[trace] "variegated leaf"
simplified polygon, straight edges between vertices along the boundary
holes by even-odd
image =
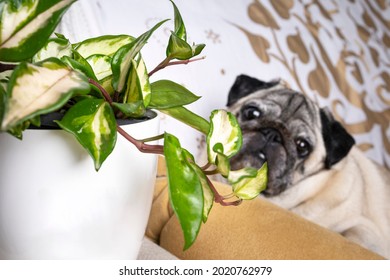
[[[229,175],[230,169],[230,162],[228,158],[224,153],[223,149],[224,149],[222,144],[220,143],[218,143],[214,145],[213,150],[216,154],[215,164],[217,167],[218,172],[223,176],[226,177]]]
[[[110,56],[97,54],[98,55],[92,55],[90,56],[86,59],[90,66],[91,66],[96,77],[99,81],[111,75],[112,75],[111,66],[111,60]]]
[[[123,100],[123,103],[132,103],[136,102],[143,101],[142,89],[141,88],[140,80],[137,73],[137,65],[135,60],[132,60],[132,66],[129,73],[126,85],[127,85],[126,88]]]
[[[187,38],[186,29],[182,18],[179,10],[173,1],[171,0],[174,10],[174,32],[177,36],[179,38],[185,41],[187,40]]]
[[[229,173],[228,181],[232,184],[234,184],[240,181],[241,179],[250,177],[254,178],[257,174],[257,170],[255,168],[248,167],[238,170],[231,170]]]
[[[14,70],[5,70],[7,71],[0,72],[0,86],[3,87],[4,90],[7,90],[9,80],[11,75],[12,75],[13,71]]]
[[[21,123],[26,120],[38,115],[50,112],[61,108],[75,93],[80,94],[84,94],[90,92],[90,87],[87,78],[80,73],[70,69],[58,59],[52,59],[43,61],[39,65],[35,65],[23,62],[15,69],[11,77],[10,82],[8,96],[8,106],[2,124],[2,130],[7,130]]]
[[[3,2],[1,17],[0,34],[1,32],[0,45],[0,60],[9,62],[21,61],[30,58],[40,49],[44,46],[60,20],[62,16],[67,9],[75,0],[55,0],[35,1],[23,0],[21,1],[7,1]]]
[[[143,97],[144,105],[146,108],[149,104],[151,99],[151,85],[149,79],[148,71],[147,70],[146,65],[140,54],[139,53],[139,57],[137,61],[137,73],[140,84]]]
[[[93,158],[96,170],[99,170],[102,164],[112,151],[114,149],[117,137],[115,116],[111,107],[108,103],[101,99],[86,99],[79,102],[68,110],[62,120],[57,122],[61,128],[73,134],[80,143],[89,153]]]
[[[0,43],[2,43],[9,39],[9,38],[26,24],[34,15],[36,11],[39,1],[31,1],[22,1],[18,2],[14,1],[2,1],[1,6],[1,12],[0,39]]]
[[[187,161],[188,166],[191,167],[198,177],[202,187],[203,197],[203,217],[202,219],[204,223],[206,222],[210,211],[213,205],[214,199],[214,194],[210,188],[208,180],[206,176],[200,167],[195,163],[194,156],[190,153],[187,150],[183,149],[183,153],[184,157]]]
[[[112,81],[114,89],[119,92],[123,92],[125,88],[125,83],[131,67],[132,62],[143,47],[147,42],[147,41],[156,29],[160,27],[163,23],[168,20],[165,20],[158,23],[153,27],[149,30],[141,35],[131,43],[124,46],[119,49],[114,55],[112,61],[113,81]]]
[[[197,55],[202,51],[205,46],[204,44],[195,45],[191,46],[187,41],[187,35],[185,26],[183,20],[179,11],[177,7],[173,1],[171,1],[174,8],[174,32],[172,32],[169,41],[166,51],[166,56],[172,59],[184,60],[189,59]]]
[[[62,38],[52,38],[50,39],[49,39],[46,45],[33,56],[32,61],[34,63],[44,60],[51,57],[62,58],[63,56],[67,56],[71,57],[72,55],[72,47],[69,41],[69,40]]]
[[[202,185],[199,177],[197,173],[192,167],[189,160],[189,153],[182,148],[178,139],[174,136],[166,133],[164,139],[164,153],[166,161],[168,181],[168,187],[171,204],[174,211],[180,223],[184,236],[185,242],[184,249],[189,248],[193,243],[198,235],[203,218],[204,209]]]
[[[235,117],[229,112],[222,110],[214,110],[211,115],[210,120],[211,125],[209,134],[207,135],[208,157],[210,163],[215,163],[217,157],[217,153],[213,149],[217,143],[221,144],[223,148],[223,153],[228,159],[237,153],[241,147],[242,143],[242,135],[241,130]]]
[[[88,39],[80,43],[74,45],[75,48],[83,57],[88,58],[93,55],[97,55],[97,54],[101,55],[112,56],[119,48],[132,42],[135,38],[131,36],[127,35],[105,35],[97,37]]]
[[[245,176],[241,176],[238,182],[237,182],[232,185],[233,189],[233,193],[238,197],[242,199],[247,200],[253,199],[259,195],[267,186],[267,163],[265,163],[257,172],[254,177],[250,177],[248,172]]]

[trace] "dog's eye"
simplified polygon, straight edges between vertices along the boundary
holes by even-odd
[[[300,158],[304,158],[304,157],[308,156],[311,151],[311,147],[309,143],[305,140],[301,138],[298,138],[296,141],[296,143],[298,155]]]
[[[244,108],[243,108],[241,112],[242,113],[242,117],[246,120],[252,120],[261,117],[261,113],[259,109],[257,107],[253,106],[248,106]]]

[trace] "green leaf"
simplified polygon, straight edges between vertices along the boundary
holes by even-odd
[[[240,180],[232,185],[233,189],[233,193],[238,197],[245,200],[249,200],[254,198],[258,196],[266,187],[267,183],[267,163],[264,163],[262,167],[258,170],[255,177],[249,177],[249,171],[245,176],[241,176]]]
[[[140,80],[138,76],[137,70],[137,66],[136,62],[132,59],[132,66],[129,73],[128,78],[126,85],[126,88],[123,100],[123,103],[133,103],[135,102],[143,105],[143,95]],[[142,103],[139,102],[142,101]]]
[[[30,125],[30,121],[27,120],[22,123],[15,126],[7,130],[7,132],[20,140],[24,139],[23,138],[23,131],[29,127]]]
[[[112,75],[111,75],[99,81],[100,85],[106,90],[106,92],[110,94],[110,95],[114,94],[115,91],[112,86]]]
[[[92,68],[93,71],[98,81],[102,80],[107,77],[112,75],[111,66],[111,60],[110,56],[97,54],[98,55],[93,55],[89,56],[86,60]]]
[[[192,46],[190,45],[185,41],[179,38],[173,33],[172,33],[170,37],[167,49],[167,54],[166,52],[167,57],[174,58],[180,60],[186,60],[191,58],[201,53],[201,52],[205,46],[205,44],[194,45]]]
[[[178,120],[183,123],[184,123],[197,130],[204,134],[206,134],[209,132],[210,126],[209,122],[200,116],[196,114],[182,106],[166,109],[159,109],[159,111],[172,117]]]
[[[69,41],[69,40],[62,38],[53,38],[49,39],[46,45],[41,49],[33,56],[32,61],[34,63],[44,60],[51,57],[61,58],[64,56],[72,56],[72,47]]]
[[[74,45],[74,47],[83,57],[87,58],[93,55],[101,55],[112,56],[120,48],[125,45],[127,45],[132,42],[135,38],[131,36],[127,35],[105,35],[101,36],[84,40],[84,41]]]
[[[73,69],[81,73],[94,80],[97,80],[97,78],[94,73],[92,67],[84,60],[79,58],[78,60],[72,58],[68,56],[64,56],[61,60],[67,65]]]
[[[192,48],[193,56],[196,56],[200,54],[205,47],[207,45],[203,44],[196,44],[198,45],[193,45]]]
[[[204,44],[196,45],[192,46],[187,42],[187,38],[186,29],[183,20],[177,7],[172,0],[171,2],[174,8],[174,32],[171,33],[166,51],[166,56],[172,59],[185,60],[189,59],[197,55],[202,51],[205,46]]]
[[[203,195],[202,184],[197,173],[189,162],[193,160],[188,157],[188,152],[182,149],[178,140],[175,136],[166,133],[164,139],[164,153],[166,160],[168,184],[170,199],[174,212],[178,218],[184,234],[185,243],[184,248],[185,249],[189,248],[195,240],[199,232],[203,217]]]
[[[3,117],[6,110],[7,99],[7,95],[6,90],[2,87],[4,86],[0,86],[0,124],[2,123]]]
[[[256,177],[258,171],[254,168],[250,167],[245,167],[245,168],[238,170],[231,170],[229,173],[228,179],[229,183],[234,184],[238,182],[244,178],[252,177],[252,178]]]
[[[191,47],[187,42],[180,38],[174,33],[172,31],[172,33],[169,40],[166,52],[166,56],[171,58],[175,58],[180,60],[184,60],[189,59],[194,56],[193,55],[192,49]]]
[[[69,7],[76,0],[51,0],[39,1],[22,0],[18,1],[3,1],[2,11],[0,21],[0,60],[10,62],[21,61],[30,58],[39,50],[43,47],[59,22],[62,16]]]
[[[145,108],[142,100],[139,100],[141,101],[130,103],[119,103],[113,102],[112,104],[115,108],[119,110],[123,113],[125,117],[135,118],[139,118],[143,116],[144,116],[146,110]]]
[[[68,110],[62,120],[57,122],[61,128],[74,135],[79,142],[88,152],[93,157],[95,168],[98,171],[104,161],[110,154],[114,148],[117,138],[115,117],[111,107],[108,103],[100,99],[86,99],[79,102]]]
[[[206,176],[199,166],[197,165],[193,162],[189,162],[190,167],[195,171],[199,178],[201,185],[202,185],[203,199],[204,204],[203,208],[202,221],[205,223],[207,221],[209,213],[213,205],[214,199],[214,194],[210,188],[209,183],[206,177]]]
[[[137,61],[137,73],[143,97],[144,105],[146,108],[149,104],[151,99],[151,85],[149,79],[149,77],[145,62],[142,58],[141,54],[139,54],[139,57]]]
[[[125,83],[130,70],[131,65],[136,56],[156,29],[160,27],[167,19],[158,23],[153,27],[149,30],[141,35],[136,39],[130,43],[120,48],[113,56],[111,66],[112,64],[113,78],[113,88],[117,91],[122,93],[125,88]]]
[[[168,80],[161,80],[155,82],[151,84],[151,98],[149,106],[150,108],[159,109],[167,109],[175,107],[189,104],[194,102],[200,98],[194,94],[184,87],[172,81]]]
[[[174,10],[174,32],[178,38],[179,38],[185,41],[187,37],[186,30],[184,23],[179,10],[173,1],[171,0]]]
[[[236,119],[233,114],[224,110],[214,110],[211,114],[210,121],[211,125],[209,134],[207,136],[207,142],[208,158],[210,163],[216,163],[217,153],[213,149],[217,143],[221,143],[223,147],[223,154],[228,158],[230,158],[238,152],[242,145],[242,135],[241,130]]]
[[[43,61],[37,65],[22,62],[14,71],[11,77],[8,94],[8,107],[3,119],[2,126],[2,130],[7,130],[29,119],[38,115],[54,111],[60,108],[75,94],[85,94],[90,91],[90,87],[87,78],[80,73],[70,69],[62,62],[55,58]]]
[[[218,172],[223,176],[226,177],[229,175],[230,169],[230,163],[228,158],[224,153],[223,149],[223,145],[220,143],[218,143],[214,145],[213,150],[216,154],[216,157],[215,164],[217,167]]]

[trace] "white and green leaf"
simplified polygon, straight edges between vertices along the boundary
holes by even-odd
[[[0,49],[0,60],[10,62],[20,61],[31,58],[35,53],[43,47],[59,22],[62,16],[69,7],[76,0],[54,0],[36,1],[22,0],[20,1],[9,1],[3,2],[1,17],[0,21],[1,23],[0,30],[1,34]]]
[[[137,73],[140,84],[141,89],[144,103],[145,108],[149,105],[151,98],[151,85],[149,79],[148,71],[147,70],[146,65],[140,54],[137,60]]]
[[[97,55],[92,55],[88,57],[86,59],[90,66],[91,66],[96,77],[99,81],[111,75],[112,75],[111,66],[111,59],[109,56],[100,54],[95,54]]]
[[[137,71],[137,64],[135,60],[132,60],[132,66],[130,70],[126,84],[126,88],[123,100],[123,103],[131,103],[136,102],[143,101],[142,87],[140,81]]]
[[[229,173],[228,179],[229,183],[234,184],[245,178],[252,178],[256,177],[257,173],[257,171],[255,168],[249,167],[245,167],[245,168],[237,170],[231,170]]]
[[[204,223],[207,221],[209,213],[213,205],[214,199],[214,194],[212,190],[210,189],[209,182],[206,176],[200,167],[195,163],[193,155],[188,152],[188,151],[183,149],[183,151],[187,160],[188,165],[194,170],[197,175],[200,181],[202,187],[203,197],[203,217],[202,219]]]
[[[257,171],[255,176],[252,175],[253,171],[244,170],[242,174],[235,174],[234,177],[239,177],[237,182],[232,185],[234,195],[242,199],[247,200],[253,199],[259,195],[267,186],[267,174],[268,168],[265,162],[262,167]],[[243,173],[246,173],[245,176]],[[234,179],[237,180],[237,178]]]
[[[72,57],[72,47],[69,41],[69,40],[62,38],[52,38],[48,40],[46,45],[41,49],[33,56],[32,61],[34,63],[44,60],[51,57],[62,58],[63,56],[67,56]]]
[[[195,240],[199,232],[204,215],[204,204],[202,184],[197,172],[193,167],[191,163],[192,159],[189,155],[189,153],[182,148],[178,139],[173,135],[166,133],[164,139],[164,153],[166,161],[168,184],[169,195],[172,207],[180,223],[184,236],[185,243],[184,248],[185,249],[189,248]]]
[[[220,143],[216,143],[213,148],[213,150],[216,154],[215,164],[219,173],[223,176],[226,177],[229,175],[230,169],[230,163],[229,158],[225,155],[223,150],[224,148],[222,144]]]
[[[88,152],[94,160],[95,169],[99,170],[102,164],[111,153],[115,146],[117,137],[116,128],[116,122],[113,110],[108,103],[101,99],[86,99],[79,102],[68,110],[62,120],[57,122],[61,128],[73,134],[79,142]]]
[[[93,55],[102,55],[111,56],[115,54],[119,48],[123,47],[122,46],[130,44],[135,38],[131,36],[127,35],[106,35],[87,39],[84,41],[74,45],[74,47],[82,56],[87,58]]]
[[[223,154],[228,158],[230,158],[238,152],[242,145],[242,135],[241,130],[235,117],[231,113],[224,110],[214,110],[210,117],[210,130],[207,136],[207,146],[208,158],[209,162],[215,164],[217,156],[217,153],[213,150],[216,144],[220,143],[223,148]]]
[[[155,30],[159,28],[159,27],[168,20],[163,20],[157,24],[149,30],[141,35],[136,39],[130,43],[121,47],[113,56],[112,63],[113,79],[112,83],[115,90],[119,92],[123,92],[125,88],[125,83],[131,67],[132,62],[151,36]]]
[[[174,8],[174,30],[171,34],[166,51],[166,56],[172,59],[185,60],[189,59],[197,55],[202,51],[205,46],[204,44],[195,45],[191,46],[187,41],[187,35],[185,26],[183,20],[179,11],[177,7],[173,1],[171,1]]]
[[[35,65],[23,62],[15,69],[10,79],[8,94],[8,105],[1,126],[2,130],[7,130],[33,117],[59,109],[75,94],[85,94],[90,91],[90,87],[87,78],[79,72],[74,71],[67,67],[64,63],[57,59],[53,58],[42,62],[38,65]]]
[[[1,5],[0,30],[0,42],[1,44],[9,39],[10,37],[33,17],[36,11],[39,1],[25,0],[27,1],[2,1]]]
[[[174,34],[176,34],[178,38],[182,39],[182,40],[186,41],[187,39],[186,29],[181,15],[179,10],[173,1],[171,0],[174,10]]]

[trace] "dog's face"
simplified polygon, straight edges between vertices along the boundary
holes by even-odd
[[[353,139],[338,122],[334,120],[330,113],[322,109],[302,94],[295,92],[280,85],[278,81],[264,82],[241,74],[236,80],[229,93],[227,106],[236,116],[240,125],[243,136],[243,146],[239,153],[231,159],[232,169],[238,169],[249,166],[260,168],[265,161],[268,165],[268,187],[263,193],[267,196],[277,195],[307,177],[324,169],[329,168],[346,156],[354,143]]]

